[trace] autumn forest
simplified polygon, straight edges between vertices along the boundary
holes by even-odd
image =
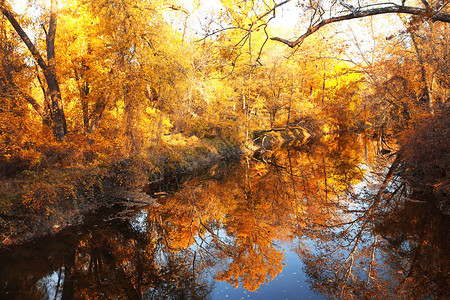
[[[154,251],[151,258],[139,258],[139,264],[150,264],[159,246],[167,250],[179,264],[196,265],[190,249],[196,236],[210,235],[215,248],[204,252],[205,260],[197,259],[201,274],[217,256],[232,261],[227,268],[216,273],[215,279],[254,291],[281,272],[284,255],[273,246],[272,240],[293,240],[309,231],[325,245],[346,236],[326,231],[345,220],[338,212],[351,186],[364,181],[366,166],[383,161],[383,167],[370,167],[380,179],[380,188],[372,195],[364,213],[371,221],[354,220],[361,230],[392,237],[398,233],[383,220],[403,220],[406,214],[397,211],[401,201],[425,204],[442,216],[439,224],[447,224],[450,211],[449,151],[450,147],[450,11],[448,0],[356,1],[172,0],[0,0],[0,248],[32,241],[83,222],[85,215],[107,208],[153,205],[145,216],[157,236],[145,240],[120,238],[130,253],[141,246]],[[345,285],[349,275],[342,273],[342,285],[328,283],[319,272],[331,268],[318,252],[310,253],[298,245],[295,252],[302,257],[316,293],[332,298],[338,293],[346,299],[420,288],[418,272],[411,271],[398,288],[389,286],[389,282],[368,265],[368,277],[374,279],[369,292],[353,282],[352,289]],[[126,271],[115,276],[132,280],[131,287],[122,289],[127,299],[141,298],[141,285],[154,286],[173,280],[167,276],[150,283]],[[421,233],[419,254],[446,260],[427,247],[425,241],[434,239],[434,221],[420,219],[425,225],[410,230]],[[192,299],[210,293],[189,273],[176,269],[173,279],[192,288]],[[111,254],[99,259],[116,272],[126,265],[111,243],[122,243],[117,238],[108,240]],[[421,295],[445,296],[444,283],[435,281]],[[216,175],[217,163],[229,163],[226,189]],[[83,236],[72,252],[83,253],[96,238]],[[73,255],[69,269],[64,257],[66,277],[77,264],[94,266]],[[217,237],[221,221],[234,244]],[[385,194],[395,178],[400,183],[389,198]],[[202,184],[199,178],[207,171],[214,181]],[[360,238],[357,233],[350,242],[356,254]],[[367,249],[386,251],[375,241]],[[253,264],[262,266],[253,273],[245,268]],[[153,274],[160,271],[153,265],[146,265]],[[432,273],[432,263],[422,268]],[[0,283],[0,294],[9,289]],[[239,248],[237,257],[229,253]],[[256,220],[251,227],[245,220]],[[102,231],[98,240],[107,239]],[[179,194],[183,182],[189,183]],[[355,142],[351,136],[364,137]]]

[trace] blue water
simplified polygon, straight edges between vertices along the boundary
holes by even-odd
[[[310,289],[303,271],[303,264],[296,253],[285,247],[285,265],[281,273],[276,276],[273,280],[263,285],[261,285],[259,289],[253,292],[247,291],[241,285],[237,288],[233,288],[233,286],[225,282],[216,282],[215,287],[212,293],[212,299],[287,299],[326,299],[323,297],[316,294]]]

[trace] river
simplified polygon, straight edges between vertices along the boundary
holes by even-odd
[[[83,225],[69,228],[31,243],[0,250],[0,299],[336,299],[437,299],[449,297],[448,286],[449,257],[448,238],[449,218],[426,202],[409,198],[412,190],[401,178],[401,165],[395,165],[394,149],[385,155],[379,154],[380,144],[363,135],[348,134],[327,137],[304,144],[270,150],[256,158],[246,158],[231,165],[217,165],[204,174],[186,181],[178,190],[167,194],[160,193],[155,205],[134,210],[125,207],[119,212],[99,213],[88,218]]]

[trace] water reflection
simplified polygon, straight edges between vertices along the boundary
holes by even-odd
[[[242,291],[241,296],[251,296],[251,291],[262,291],[265,283],[285,277],[283,269],[306,276],[311,290],[322,297],[345,299],[365,299],[446,297],[448,282],[448,218],[427,204],[410,197],[414,191],[399,179],[400,160],[376,155],[378,146],[362,136],[347,135],[313,142],[298,147],[269,151],[254,159],[247,159],[234,166],[212,168],[209,173],[191,180],[179,191],[170,197],[158,199],[158,205],[138,212],[132,219],[119,218],[68,230],[30,245],[3,250],[0,254],[0,296],[12,299],[84,299],[88,298],[133,299],[202,299],[216,297],[215,286],[226,282]],[[289,299],[300,297],[303,289],[294,276],[288,290],[283,295]],[[284,266],[295,252],[302,261],[304,268],[293,272],[293,266]]]

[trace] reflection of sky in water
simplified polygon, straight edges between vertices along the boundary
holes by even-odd
[[[130,220],[130,226],[136,231],[140,233],[143,233],[147,232],[147,224],[146,219],[148,214],[147,210],[143,209],[131,219]]]
[[[260,286],[258,290],[251,292],[240,286],[235,288],[230,284],[224,281],[215,281],[212,293],[212,299],[325,299],[319,296],[309,289],[308,283],[306,281],[306,277],[302,270],[303,264],[296,253],[290,249],[293,245],[290,243],[284,243],[278,247],[280,251],[284,251],[285,258],[283,271],[272,280]],[[146,222],[147,210],[142,210],[130,220],[131,227],[135,230],[142,233],[146,232],[147,228]],[[213,239],[211,235],[207,235],[201,238],[196,235],[195,242],[190,248],[193,252],[200,250],[200,245],[210,244]],[[219,229],[214,232],[219,239],[224,240],[229,239],[224,229]],[[216,274],[217,269],[213,268],[208,276],[207,281],[211,282]],[[53,290],[56,285],[57,277],[56,271],[52,276],[53,284],[48,286],[53,286]],[[312,242],[304,240],[302,246],[312,247]]]
[[[57,288],[59,273],[59,271],[56,271],[46,277],[45,277],[38,281],[36,285],[37,285],[38,289],[39,290],[44,294],[46,299],[61,299],[62,295],[61,294],[61,287],[64,281],[64,271],[62,268],[61,273],[61,277],[59,285],[59,288]],[[56,296],[56,294],[58,290],[58,294]]]
[[[310,289],[303,271],[304,265],[297,254],[291,249],[298,244],[312,250],[314,243],[309,239],[303,239],[300,241],[296,239],[291,242],[275,243],[276,247],[280,252],[284,252],[285,259],[284,261],[285,265],[281,273],[277,275],[274,279],[261,285],[257,290],[253,292],[249,291],[242,287],[242,283],[236,289],[230,284],[224,281],[215,281],[213,290],[211,295],[213,299],[304,299],[324,299],[323,297],[316,294]],[[221,240],[229,239],[225,230],[221,229],[214,232]],[[202,240],[196,236],[196,242],[191,248],[193,251],[198,250]],[[213,268],[206,281],[211,281],[218,270]],[[212,241],[211,237],[203,237],[203,243]],[[218,267],[223,266],[221,263]]]
[[[241,286],[236,289],[226,282],[216,282],[215,287],[212,293],[212,298],[217,300],[222,299],[324,299],[323,297],[318,295],[311,291],[306,281],[306,277],[302,270],[303,264],[296,253],[285,247],[286,266],[283,267],[283,271],[279,274],[271,281],[262,285],[259,289],[254,292],[250,292],[246,290]]]

